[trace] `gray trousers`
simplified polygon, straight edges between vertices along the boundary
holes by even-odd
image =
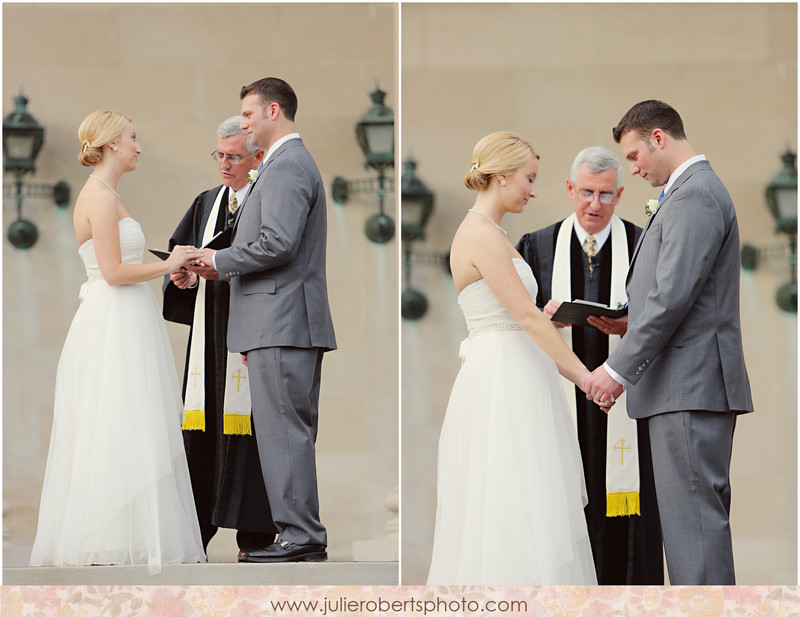
[[[315,456],[315,443],[318,425],[318,406],[323,349],[315,348],[269,347],[247,351],[253,420],[258,438],[258,447],[264,481],[279,539],[302,545],[309,544],[327,546],[326,530],[320,521]]]
[[[731,497],[729,472],[736,412],[680,411],[651,416],[647,421],[650,437],[656,490],[670,584],[679,585],[718,585],[735,584],[734,564],[729,520]]]

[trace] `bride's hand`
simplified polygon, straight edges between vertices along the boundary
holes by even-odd
[[[170,255],[166,261],[166,264],[170,266],[170,272],[176,271],[194,261],[202,256],[202,250],[189,246],[180,245],[174,247]]]
[[[181,269],[174,272],[170,273],[170,279],[174,285],[180,289],[187,289],[196,285],[197,283],[197,275],[185,269]]]
[[[611,398],[606,401],[607,402],[601,403],[597,403],[600,408],[604,413],[608,414],[608,413],[611,408],[616,403],[616,399],[612,398]]]
[[[576,384],[584,393],[588,393],[588,387],[587,382],[591,376],[591,372],[584,366]]]

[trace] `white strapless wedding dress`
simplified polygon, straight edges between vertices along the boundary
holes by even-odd
[[[463,289],[458,299],[470,332],[460,351],[463,363],[455,381],[446,412],[439,441],[437,514],[428,585],[552,585],[597,584],[583,509],[586,494],[578,442],[555,363],[526,334],[481,279]],[[532,298],[537,294],[537,283],[529,266],[518,257],[513,263]]]
[[[147,283],[108,286],[100,272],[91,238],[78,249],[89,279],[81,288],[81,302],[67,335],[57,371],[52,432],[31,565],[145,564],[154,575],[164,563],[205,562],[180,427],[183,404],[171,348],[158,304]],[[142,263],[144,236],[138,222],[128,217],[119,222],[122,262]]]

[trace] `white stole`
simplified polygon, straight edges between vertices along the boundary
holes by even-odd
[[[636,421],[628,416],[625,403],[627,394],[623,392],[608,414],[606,457],[607,516],[620,516],[640,514],[638,445]],[[574,213],[563,221],[557,236],[553,266],[552,289],[552,299],[563,302],[573,300],[571,289],[571,243],[576,217]],[[626,303],[625,283],[629,265],[628,246],[624,223],[615,215],[610,219],[611,231],[609,239],[612,251],[612,266],[610,300],[611,307]],[[562,381],[575,425],[577,429],[576,391],[573,383],[562,377]],[[568,346],[572,349],[572,327],[558,329]],[[620,335],[609,335],[609,356],[618,347]]]
[[[205,430],[205,306],[206,280],[198,276],[198,285],[194,309],[192,336],[189,357],[188,370],[182,430]],[[223,417],[223,433],[228,434],[248,435],[252,434],[250,413],[251,409],[247,367],[242,363],[240,354],[227,353]],[[223,189],[218,192],[203,233],[202,244],[206,244],[213,237],[222,197],[227,192]]]

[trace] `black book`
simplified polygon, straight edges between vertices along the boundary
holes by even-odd
[[[201,248],[209,248],[214,250],[218,250],[230,247],[232,239],[232,228],[228,228],[216,234],[205,244]],[[172,252],[158,249],[148,249],[151,253],[163,260],[166,260]]]
[[[615,318],[621,317],[627,313],[628,309],[627,305],[612,309],[608,306],[583,300],[576,300],[572,302],[562,302],[558,309],[552,317],[552,321],[571,324],[581,326],[589,326],[586,318],[591,315]]]

